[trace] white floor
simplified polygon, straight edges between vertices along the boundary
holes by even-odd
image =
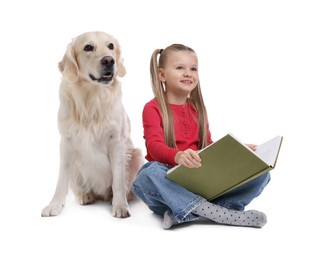
[[[40,216],[42,208],[50,201],[54,186],[53,183],[45,186],[42,181],[47,178],[54,179],[43,175],[40,180],[30,176],[25,171],[25,177],[19,180],[13,176],[9,177],[10,182],[2,183],[2,189],[6,190],[2,205],[3,209],[1,215],[1,259],[106,259],[111,258],[126,259],[130,258],[139,259],[198,259],[291,259],[318,259],[317,242],[318,226],[316,222],[316,212],[315,205],[308,205],[306,199],[301,199],[298,194],[293,191],[296,186],[291,186],[288,181],[283,181],[289,174],[282,165],[278,171],[274,171],[272,181],[261,196],[252,203],[249,208],[254,208],[267,213],[268,223],[261,229],[226,226],[213,224],[209,221],[202,220],[195,223],[183,225],[170,230],[162,230],[162,219],[152,213],[141,201],[137,200],[130,203],[132,217],[125,219],[112,218],[110,204],[102,202],[87,206],[81,206],[76,203],[72,194],[68,195],[66,206],[61,214],[56,217],[44,218]]]

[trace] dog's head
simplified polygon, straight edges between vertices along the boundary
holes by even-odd
[[[101,84],[111,84],[116,76],[123,77],[126,73],[126,72],[121,55],[121,49],[118,41],[112,36],[103,32],[86,32],[73,39],[71,43],[68,46],[66,52],[63,57],[62,61],[59,62],[59,68],[63,76],[64,77],[71,81],[85,80]]]

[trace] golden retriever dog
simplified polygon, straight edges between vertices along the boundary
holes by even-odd
[[[42,216],[46,217],[58,215],[64,207],[69,186],[81,205],[90,204],[97,200],[112,201],[112,216],[120,218],[125,218],[130,216],[128,201],[133,198],[130,188],[144,160],[140,149],[135,148],[130,136],[130,122],[122,102],[121,86],[119,78],[124,76],[126,72],[121,55],[121,49],[118,41],[112,36],[103,32],[86,32],[73,39],[67,48],[62,60],[59,64],[59,69],[62,74],[59,94],[60,104],[58,115],[58,126],[61,137],[60,146],[60,164],[59,175],[54,195],[49,205],[42,210]]]

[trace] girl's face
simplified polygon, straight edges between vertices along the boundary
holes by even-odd
[[[197,57],[195,53],[190,51],[177,51],[168,53],[168,56],[166,62],[165,67],[159,69],[159,77],[161,81],[165,84],[167,97],[170,103],[177,104],[184,104],[190,92],[195,89],[198,83],[198,62]]]

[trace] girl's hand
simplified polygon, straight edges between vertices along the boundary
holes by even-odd
[[[256,151],[257,147],[257,145],[251,144],[246,144],[248,147],[254,151]]]
[[[187,150],[178,152],[175,157],[175,162],[180,165],[183,165],[189,168],[199,168],[201,165],[201,159],[197,152],[191,149],[187,149]]]

